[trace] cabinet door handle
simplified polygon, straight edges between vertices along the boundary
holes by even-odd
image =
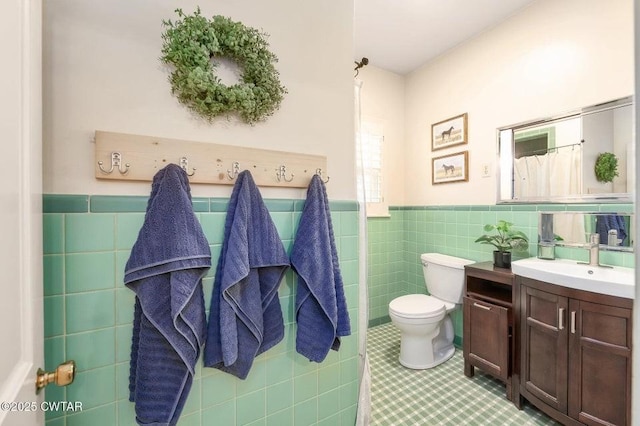
[[[571,333],[574,334],[576,333],[576,311],[572,311],[571,314]]]
[[[559,330],[563,330],[564,328],[564,313],[565,309],[563,308],[559,308],[558,311],[558,328]]]
[[[491,309],[491,308],[474,302],[473,306],[476,307],[486,310],[490,311]]]

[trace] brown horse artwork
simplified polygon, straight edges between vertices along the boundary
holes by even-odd
[[[447,130],[442,131],[441,136],[443,141],[445,140],[445,136],[446,136],[448,140],[449,138],[450,140],[452,131],[454,128],[454,126],[452,126]]]
[[[455,170],[455,166],[451,165],[449,165],[443,164],[444,171],[445,175],[449,175],[450,173],[452,176]]]

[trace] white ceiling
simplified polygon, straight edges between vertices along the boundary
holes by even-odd
[[[355,14],[354,55],[358,62],[363,56],[369,59],[369,64],[400,74],[406,74],[418,68],[435,57],[506,19],[535,0],[355,0]]]

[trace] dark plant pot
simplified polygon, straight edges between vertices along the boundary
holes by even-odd
[[[509,269],[511,268],[511,252],[507,252],[495,251],[493,252],[494,258],[494,266],[502,268]]]

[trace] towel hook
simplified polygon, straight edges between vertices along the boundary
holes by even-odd
[[[124,165],[125,167],[123,171],[122,167],[122,156],[120,152],[115,152],[111,152],[111,165],[110,169],[106,170],[102,167],[104,163],[102,161],[98,161],[99,168],[103,173],[107,174],[111,174],[116,167],[120,173],[124,175],[129,171],[130,163],[125,163]]]
[[[290,182],[294,179],[294,175],[295,174],[291,173],[291,176],[288,180],[286,177],[286,165],[280,165],[278,169],[276,169],[276,177],[279,183],[282,179],[286,182]]]
[[[239,173],[240,168],[239,163],[240,162],[233,162],[233,164],[232,169],[228,169],[227,172],[229,180],[232,180],[236,178]]]
[[[184,156],[180,158],[179,166],[185,171],[188,176],[192,176],[195,174],[196,168],[193,168],[191,173],[188,172],[188,158]]]
[[[324,183],[328,183],[330,179],[330,178],[328,175],[326,180],[322,179],[323,175],[322,174],[322,170],[321,168],[317,168],[316,170],[316,174],[320,177],[323,182]]]

